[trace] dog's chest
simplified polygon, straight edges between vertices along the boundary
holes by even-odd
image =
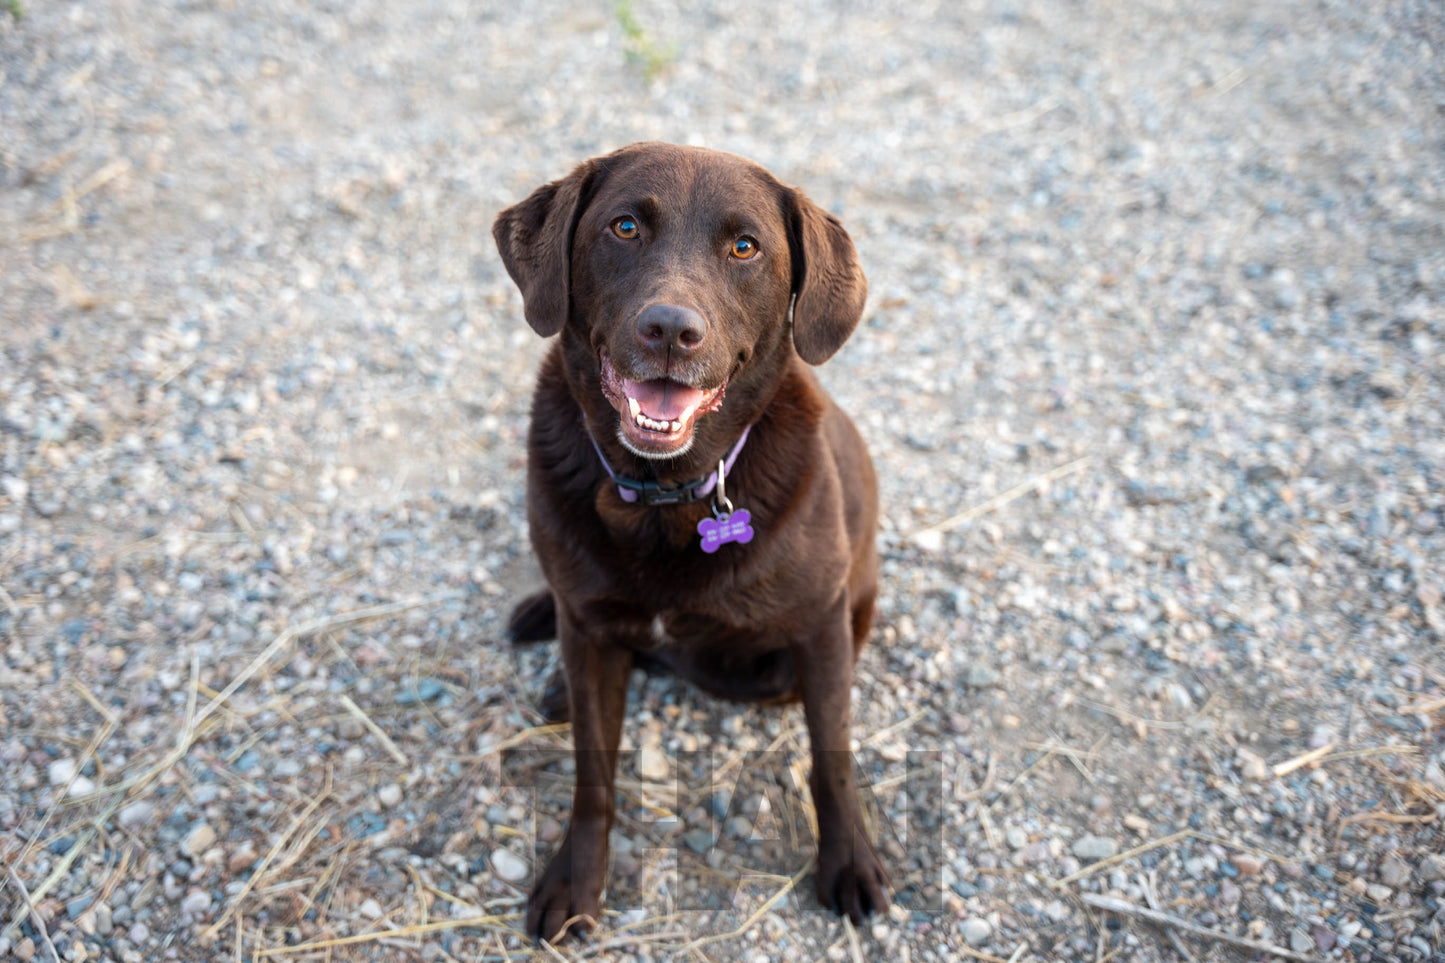
[[[628,647],[640,653],[656,654],[679,649],[693,650],[710,648],[738,635],[740,628],[694,612],[672,609],[656,610],[650,615],[639,613],[640,618],[614,621],[614,626],[621,630],[618,635]]]

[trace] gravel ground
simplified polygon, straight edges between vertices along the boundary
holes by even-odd
[[[822,375],[868,438],[883,479],[885,582],[878,627],[856,681],[858,755],[899,891],[894,911],[855,934],[817,907],[807,876],[807,805],[789,788],[806,756],[801,714],[720,706],[665,678],[636,680],[608,919],[598,937],[562,956],[634,960],[1246,960],[1268,952],[1204,938],[1181,924],[1310,959],[1445,960],[1445,79],[1445,23],[1435,2],[965,0],[961,3],[629,4],[338,3],[29,0],[20,19],[0,9],[0,959],[120,961],[250,959],[503,960],[529,957],[517,920],[536,853],[555,842],[566,803],[565,733],[541,727],[533,707],[556,653],[499,641],[507,606],[539,579],[526,542],[520,468],[532,371],[541,352],[488,236],[494,213],[585,157],[643,138],[702,143],[751,156],[841,215],[857,242],[874,291],[863,326]],[[1169,914],[1164,926],[1099,906],[1106,897]]]

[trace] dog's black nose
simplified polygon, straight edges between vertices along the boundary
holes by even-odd
[[[707,323],[701,315],[692,309],[675,305],[655,304],[643,310],[637,320],[638,331],[645,343],[654,348],[690,351],[700,345],[707,333]]]

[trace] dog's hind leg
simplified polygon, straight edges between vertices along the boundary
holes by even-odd
[[[513,610],[508,620],[507,627],[508,638],[514,643],[530,643],[555,639],[557,634],[555,601],[550,589],[543,589],[523,599]]]
[[[876,593],[875,588],[866,595],[856,601],[853,605],[850,616],[851,627],[852,631],[853,655],[855,662],[868,638],[874,616]]]
[[[537,708],[545,723],[552,724],[570,721],[570,706],[565,670],[559,665],[551,675],[540,698]]]
[[[508,638],[515,644],[540,642],[555,638],[557,634],[555,598],[549,589],[543,589],[524,598],[513,610],[508,620],[507,629]],[[538,704],[538,710],[548,724],[569,721],[569,705],[565,674],[560,665],[549,678]]]

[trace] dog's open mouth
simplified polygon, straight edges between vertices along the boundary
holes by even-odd
[[[720,408],[725,391],[725,384],[709,389],[701,389],[676,380],[665,378],[637,381],[623,378],[614,366],[608,353],[604,350],[601,354],[602,391],[620,415],[620,432],[622,441],[637,454],[653,458],[675,457],[690,448],[696,418]]]

